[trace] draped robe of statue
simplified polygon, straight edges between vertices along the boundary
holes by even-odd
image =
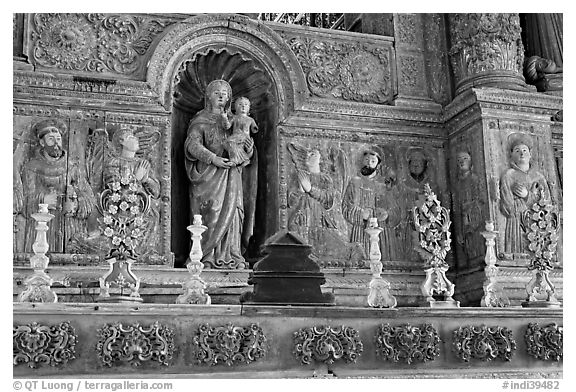
[[[25,192],[24,214],[27,220],[25,252],[33,252],[32,247],[36,237],[36,224],[31,215],[38,212],[39,204],[44,203],[45,197],[51,193],[58,194],[56,206],[49,206],[49,212],[55,216],[48,224],[47,239],[49,246],[49,252],[60,253],[65,251],[64,247],[67,239],[76,234],[79,235],[86,232],[86,219],[94,203],[93,197],[85,178],[81,176],[78,167],[73,165],[69,168],[67,162],[68,155],[64,150],[60,158],[46,158],[40,150],[36,150],[33,157],[24,164],[22,171],[22,186]],[[74,211],[64,211],[65,202],[75,204]],[[79,203],[84,205],[82,213],[78,208]]]
[[[400,223],[401,211],[394,194],[394,190],[390,190],[382,183],[370,178],[357,176],[352,179],[347,187],[343,198],[342,209],[344,218],[351,224],[350,242],[362,243],[367,257],[369,253],[370,241],[369,237],[365,232],[368,221],[363,219],[363,210],[368,208],[374,211],[370,217],[374,217],[378,219],[379,225],[383,230],[380,240],[380,246],[382,254],[382,260],[398,260],[399,256],[398,251],[398,242],[396,234],[396,226]]]
[[[521,217],[524,211],[528,209],[536,202],[542,199],[549,200],[551,196],[547,181],[541,173],[532,167],[526,172],[521,170],[516,164],[512,162],[511,167],[502,175],[500,183],[500,210],[506,218],[505,235],[505,253],[526,253],[527,249],[523,231],[521,225]],[[525,186],[528,191],[526,198],[520,198],[513,193],[512,188],[515,183]]]
[[[288,224],[289,230],[296,232],[317,250],[323,246],[336,246],[333,242],[338,236],[338,228],[334,214],[336,195],[332,180],[329,176],[323,173],[309,173],[311,188],[310,192],[300,192],[292,194],[290,199],[290,204],[296,206],[294,212],[290,218]],[[336,240],[339,244],[341,240]]]
[[[214,268],[242,268],[246,267],[241,247],[243,235],[251,234],[254,210],[251,204],[245,212],[244,194],[248,195],[252,201],[256,199],[256,189],[251,181],[247,182],[250,189],[243,189],[243,170],[256,170],[250,165],[246,168],[238,166],[227,169],[218,167],[212,164],[212,158],[216,156],[229,158],[224,147],[224,142],[231,132],[224,127],[221,121],[221,116],[204,109],[191,120],[185,145],[186,170],[190,181],[190,197],[191,215],[202,214],[203,223],[208,227],[202,238],[203,262]]]

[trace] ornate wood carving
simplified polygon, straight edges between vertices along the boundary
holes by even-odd
[[[440,340],[438,332],[432,325],[427,323],[419,327],[413,326],[409,324],[393,327],[389,324],[382,324],[378,329],[376,336],[376,355],[385,360],[395,362],[404,362],[408,364],[415,362],[423,362],[432,361],[440,355]]]
[[[288,43],[295,54],[305,73],[309,89],[315,95],[322,97],[340,98],[346,100],[376,103],[390,103],[393,98],[393,81],[391,68],[393,59],[391,48],[381,47],[364,44],[331,41],[291,36],[286,38]]]
[[[445,26],[442,14],[423,14],[424,36],[425,60],[427,71],[427,80],[429,92],[429,96],[436,102],[445,105],[449,103],[451,98],[449,80],[449,76],[447,46],[445,36]]]
[[[534,358],[545,361],[561,361],[563,358],[563,327],[559,326],[555,323],[552,323],[545,326],[541,326],[537,323],[530,323],[526,329],[524,337],[527,347],[527,353]]]
[[[146,16],[133,15],[79,14],[35,14],[33,18],[31,38],[31,55],[36,63],[48,68],[56,68],[69,71],[79,71],[114,74],[135,77],[142,77],[147,62],[145,56],[154,38],[173,22],[168,19],[154,18]]]
[[[478,326],[468,325],[470,326],[462,326],[453,332],[453,349],[456,355],[461,361],[468,362],[472,359],[487,361],[498,359],[506,361],[510,361],[516,349],[516,343],[514,339],[512,331],[506,327],[495,326],[493,327],[487,327],[486,325]]]
[[[106,366],[111,367],[120,363],[128,363],[134,366],[139,366],[144,362],[157,362],[162,365],[168,366],[171,362],[175,350],[174,341],[174,331],[170,328],[156,321],[154,324],[147,326],[138,324],[124,325],[120,323],[107,324],[98,330],[98,341],[96,347],[97,354],[101,363]]]
[[[75,330],[68,322],[64,322],[57,325],[48,326],[34,322],[27,325],[19,325],[13,327],[13,365],[27,364],[31,368],[36,368],[44,364],[52,366],[60,366],[64,365],[69,361],[75,358],[75,348],[77,341],[77,336]]]
[[[303,366],[309,364],[313,361],[331,364],[338,360],[342,359],[348,363],[356,361],[363,351],[363,345],[359,337],[359,332],[353,328],[347,326],[333,327],[327,325],[305,328],[303,328],[294,333],[294,349],[293,353]]]
[[[223,364],[230,366],[242,363],[248,364],[261,359],[265,357],[268,351],[267,340],[261,327],[257,324],[251,324],[246,327],[234,326],[231,322],[224,326],[213,326],[207,323],[199,326],[195,336],[193,337],[194,353],[194,359],[199,364],[206,364],[212,366]]]
[[[456,78],[460,85],[459,90],[472,85],[468,83],[462,84],[463,79],[486,72],[509,71],[509,76],[496,72],[494,78],[485,80],[490,83],[506,83],[518,89],[525,89],[522,74],[522,67],[524,59],[522,42],[520,35],[521,30],[518,14],[504,13],[500,14],[490,13],[467,13],[465,14],[449,14],[451,39],[452,45],[450,51],[451,59]]]

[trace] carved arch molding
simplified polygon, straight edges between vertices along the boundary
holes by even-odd
[[[160,98],[161,103],[171,114],[171,187],[172,201],[170,226],[172,249],[175,255],[175,266],[183,265],[188,254],[189,234],[185,229],[190,222],[190,215],[180,213],[189,210],[188,182],[184,167],[184,145],[189,121],[204,105],[203,99],[206,86],[214,79],[226,79],[231,85],[234,98],[245,96],[251,100],[251,112],[261,130],[254,136],[258,157],[258,186],[259,192],[256,196],[255,220],[265,224],[256,226],[248,251],[256,252],[267,237],[277,229],[278,200],[277,125],[303,102],[307,87],[304,74],[293,52],[280,36],[269,28],[241,15],[197,15],[167,28],[160,40],[151,52],[147,74],[147,82]]]

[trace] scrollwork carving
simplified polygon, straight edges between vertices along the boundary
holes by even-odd
[[[422,362],[431,361],[440,355],[440,339],[437,330],[430,324],[425,324],[420,327],[416,327],[409,324],[393,327],[389,324],[382,324],[379,328],[376,335],[376,355],[388,361],[399,362],[405,362],[410,365],[413,362]]]
[[[194,348],[194,357],[197,363],[213,366],[223,363],[229,366],[241,363],[249,364],[260,359],[264,358],[267,353],[268,349],[265,336],[261,327],[257,324],[251,324],[246,327],[234,326],[231,322],[224,326],[214,327],[208,324],[204,324],[200,325],[196,334],[193,339]]]
[[[32,54],[35,61],[42,66],[67,70],[82,71],[101,73],[112,73],[124,75],[132,75],[144,69],[145,65],[144,57],[154,38],[169,25],[171,21],[135,15],[75,14],[35,14],[33,18],[32,45]]]
[[[527,328],[524,336],[527,347],[527,353],[536,359],[554,361],[559,361],[563,359],[563,327],[553,323],[546,326],[542,327],[537,323],[530,323]]]
[[[393,98],[393,92],[390,67],[390,52],[389,48],[372,47],[365,45],[356,45],[349,43],[345,43],[321,41],[307,38],[291,37],[288,42],[305,72],[309,89],[315,95],[322,97],[331,97],[354,101],[377,103],[390,103]]]
[[[31,368],[36,368],[43,363],[52,366],[60,366],[75,358],[75,348],[77,340],[77,336],[75,330],[68,322],[64,322],[57,325],[50,326],[39,324],[35,322],[27,325],[13,326],[13,366],[26,363]]]
[[[355,362],[363,351],[363,345],[359,337],[358,331],[353,328],[346,326],[335,327],[325,326],[315,326],[317,327],[303,328],[294,333],[294,354],[301,364],[305,365],[309,364],[313,361],[331,364],[338,360],[342,359],[348,362]]]
[[[490,327],[484,325],[480,326],[462,326],[453,332],[453,349],[457,357],[464,362],[468,362],[472,359],[476,359],[484,361],[490,361],[499,358],[506,361],[510,361],[516,348],[516,344],[511,330],[505,327],[496,326]]]
[[[175,349],[173,337],[175,332],[170,328],[155,321],[155,323],[149,326],[144,326],[139,324],[125,325],[121,323],[106,324],[105,326],[98,330],[98,341],[96,347],[98,357],[103,365],[110,367],[119,362],[124,362],[129,363],[133,366],[139,366],[144,362],[153,361],[168,366],[172,359]]]

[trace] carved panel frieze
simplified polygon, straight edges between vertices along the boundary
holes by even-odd
[[[486,325],[478,326],[468,325],[470,326],[462,326],[453,332],[452,337],[453,350],[456,355],[461,361],[468,362],[472,359],[484,361],[491,361],[497,359],[506,361],[510,361],[516,349],[516,344],[512,332],[509,328],[500,326],[488,327]]]
[[[399,84],[407,90],[413,90],[413,93],[417,95],[425,95],[426,93],[424,83],[424,68],[422,59],[419,57],[403,55],[399,55]]]
[[[135,366],[139,366],[143,363],[148,362],[157,362],[162,365],[166,366],[170,365],[175,351],[174,340],[174,331],[168,326],[156,322],[148,326],[137,324],[125,325],[121,323],[117,323],[107,324],[98,330],[98,341],[96,347],[97,354],[100,361],[103,365],[110,367],[125,363]]]
[[[328,98],[338,98],[346,100],[383,104],[392,102],[394,91],[394,84],[392,71],[393,55],[391,47],[382,47],[363,44],[322,40],[296,36],[287,38],[287,42],[295,54],[306,75],[306,79],[310,90],[316,96]]]
[[[549,324],[545,326],[541,326],[537,323],[530,323],[527,328],[524,336],[527,348],[527,353],[531,356],[537,359],[547,361],[561,361],[563,358],[563,327],[559,326],[555,323]]]
[[[395,14],[395,33],[398,45],[407,45],[414,46],[418,48],[422,47],[422,24],[420,19],[421,15],[419,14]]]
[[[452,44],[450,52],[453,67],[457,80],[486,71],[501,70],[512,71],[521,74],[524,57],[523,52],[523,47],[520,35],[520,20],[518,14],[474,13],[449,14],[451,40]]]
[[[393,327],[389,324],[383,324],[378,329],[376,336],[376,355],[385,360],[395,362],[404,362],[408,364],[415,362],[423,362],[432,361],[440,355],[440,340],[438,332],[431,324],[425,324],[420,327],[413,326],[408,324]]]
[[[77,341],[77,335],[75,329],[71,326],[69,322],[64,322],[57,325],[48,326],[34,322],[27,325],[18,325],[13,327],[13,365],[27,364],[31,368],[36,368],[41,365],[60,366],[64,365],[69,361],[75,358],[75,349]]]
[[[359,332],[355,329],[347,326],[333,327],[326,325],[306,328],[302,328],[294,333],[294,354],[297,360],[303,365],[311,364],[313,361],[331,364],[338,360],[343,360],[348,363],[355,363],[363,351],[363,344],[359,337]]]
[[[343,266],[366,267],[368,241],[364,234],[363,213],[377,218],[385,231],[381,239],[382,258],[388,262],[403,261],[419,261],[418,254],[413,250],[411,217],[408,211],[414,206],[427,181],[443,199],[447,197],[446,186],[440,173],[441,147],[428,145],[420,147],[414,139],[392,138],[381,136],[325,130],[319,131],[302,128],[282,127],[280,143],[280,196],[281,227],[297,232],[312,245],[321,266],[328,267]],[[374,151],[381,159],[372,175],[362,174],[364,157],[367,151]],[[310,180],[310,190],[301,187],[304,176]]]
[[[248,364],[261,359],[265,357],[268,351],[267,339],[261,327],[257,324],[251,324],[245,327],[233,325],[231,322],[224,326],[213,326],[209,324],[204,324],[200,325],[193,339],[193,343],[194,347],[193,351],[194,359],[198,364],[204,364],[212,366],[223,364],[229,366],[241,364]]]
[[[442,14],[423,14],[424,33],[425,61],[427,69],[427,80],[430,97],[436,102],[445,105],[449,103],[451,97],[450,91],[447,46],[445,35],[445,26]]]
[[[79,71],[121,75],[135,78],[142,77],[145,70],[146,62],[145,56],[154,38],[173,22],[169,19],[144,16],[119,14],[115,15],[99,14],[35,14],[33,18],[31,37],[31,56],[37,64],[49,68],[54,68],[70,71]]]

